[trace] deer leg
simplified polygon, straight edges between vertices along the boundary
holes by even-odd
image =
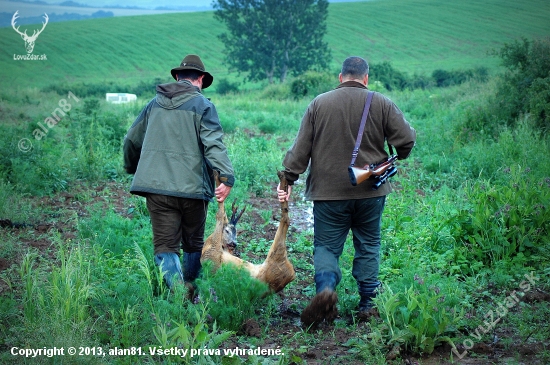
[[[216,225],[214,231],[205,241],[202,251],[200,262],[203,263],[207,260],[211,260],[214,264],[215,267],[219,267],[222,262],[223,247],[222,249],[223,231],[225,226],[228,222],[225,210],[223,202],[218,204],[218,210],[216,214]]]
[[[281,202],[281,217],[275,237],[269,252],[258,278],[267,283],[273,291],[277,292],[281,290],[290,282],[295,279],[295,272],[293,266],[288,259],[287,254],[286,238],[290,222],[288,214],[288,202]],[[287,190],[287,183],[282,172],[277,172],[281,183],[280,185],[283,190]]]

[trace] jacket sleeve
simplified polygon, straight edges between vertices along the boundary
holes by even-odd
[[[147,120],[151,104],[148,104],[141,112],[130,128],[124,139],[123,149],[124,159],[124,167],[127,173],[131,174],[135,174],[141,154],[141,150],[147,128],[148,120]]]
[[[287,152],[283,161],[283,165],[285,168],[284,173],[289,185],[293,185],[296,180],[298,180],[300,174],[301,174],[306,170],[309,165],[313,143],[313,138],[314,130],[312,121],[313,103],[308,108],[302,119],[299,131],[292,146]]]
[[[385,111],[386,117],[385,134],[389,145],[395,147],[399,160],[406,159],[409,155],[415,145],[416,137],[416,132],[414,128],[412,128],[405,118],[403,114],[395,104],[388,100]]]
[[[204,148],[204,153],[205,157],[214,170],[219,171],[220,180],[226,185],[232,187],[235,181],[234,173],[232,165],[228,155],[227,149],[222,140],[224,133],[216,110],[213,104],[209,104],[205,109],[203,113],[200,128],[200,138]]]

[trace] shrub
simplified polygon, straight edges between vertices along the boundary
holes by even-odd
[[[479,68],[467,70],[461,70],[449,71],[438,69],[433,71],[432,78],[434,82],[437,87],[444,87],[461,84],[472,79],[477,81],[484,82],[488,80],[488,72],[487,68],[479,67]]]
[[[308,96],[315,96],[324,92],[326,92],[334,88],[336,84],[335,76],[328,73],[324,73],[309,71],[293,79],[291,86],[291,94],[296,100]]]
[[[550,128],[550,77],[544,78],[536,78],[529,89],[527,96],[529,100],[529,107],[530,113],[534,120],[535,127],[543,133],[547,132]]]
[[[239,91],[237,82],[233,83],[229,82],[226,78],[222,78],[217,82],[216,86],[216,90],[219,94],[224,95],[228,94],[229,93],[235,93]]]
[[[396,90],[403,90],[409,86],[408,76],[404,73],[393,68],[390,62],[386,61],[380,64],[373,64],[370,66],[369,77],[372,81],[378,81],[382,83],[385,88],[389,91]]]
[[[505,45],[497,52],[492,53],[502,58],[502,65],[508,69],[500,81],[497,96],[498,103],[496,108],[499,112],[499,116],[506,121],[509,126],[514,126],[518,118],[523,114],[529,114],[534,126],[542,132],[547,131],[550,127],[550,118],[548,114],[550,107],[550,38],[529,41],[524,38],[520,41]]]

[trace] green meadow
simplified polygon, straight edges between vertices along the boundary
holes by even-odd
[[[333,60],[329,70],[292,77],[283,84],[243,83],[240,76],[225,67],[222,44],[216,37],[224,28],[207,12],[117,18],[49,24],[37,40],[34,55],[47,54],[47,61],[15,61],[12,56],[25,53],[22,39],[9,27],[0,30],[0,364],[378,364],[475,364],[550,364],[550,142],[547,133],[550,100],[544,90],[548,76],[538,76],[534,87],[518,95],[514,86],[529,83],[516,68],[503,66],[502,48],[526,39],[540,47],[524,58],[521,69],[540,69],[549,74],[550,6],[544,1],[476,1],[382,0],[330,4],[327,37]],[[290,208],[291,227],[287,236],[288,256],[298,275],[281,293],[264,295],[264,288],[237,268],[225,267],[214,274],[207,265],[197,283],[199,296],[190,302],[184,286],[168,291],[153,260],[151,227],[144,199],[127,193],[132,179],[122,168],[122,139],[144,105],[153,97],[153,80],[169,81],[169,71],[188,53],[199,53],[215,78],[213,86],[203,92],[217,106],[237,181],[228,201],[247,208],[238,225],[239,257],[257,263],[264,261],[278,225],[280,206],[276,200],[277,170],[298,129],[302,115],[314,95],[336,86],[339,65],[347,55],[361,55],[374,65],[386,61],[413,80],[443,70],[461,79],[441,87],[425,82],[423,87],[386,90],[381,81],[369,77],[369,88],[384,93],[397,104],[419,135],[410,159],[400,161],[383,217],[380,278],[384,285],[376,300],[379,315],[362,322],[355,311],[359,298],[351,271],[354,253],[351,235],[340,261],[343,277],[337,290],[339,316],[333,324],[309,330],[300,326],[299,316],[315,292],[312,261],[313,239],[311,204],[303,199],[305,175],[296,186]],[[121,93],[142,83],[147,87],[133,104],[107,104],[99,86],[106,85]],[[461,72],[483,67],[489,72],[486,78],[465,77]],[[207,235],[214,229],[216,204],[209,204]],[[292,91],[295,80],[310,86],[302,95]],[[233,92],[222,92],[220,79],[236,84]],[[514,109],[527,104],[530,111]]]

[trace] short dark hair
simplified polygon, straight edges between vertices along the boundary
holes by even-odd
[[[342,66],[341,72],[342,76],[355,79],[361,79],[369,73],[369,66],[367,62],[363,58],[355,56],[352,56],[347,58],[344,62]]]
[[[187,70],[181,70],[176,73],[177,78],[178,80],[185,79],[193,81],[196,81],[203,73],[197,70],[189,69]]]

